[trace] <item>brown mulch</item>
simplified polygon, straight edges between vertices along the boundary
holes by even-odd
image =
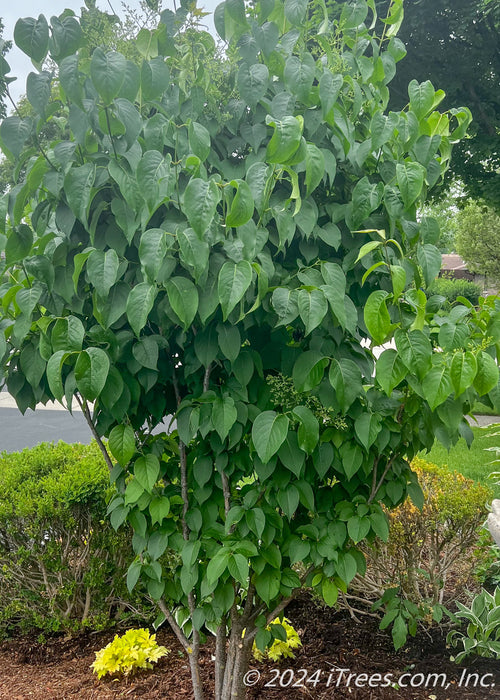
[[[290,605],[287,614],[300,634],[304,646],[296,652],[296,659],[283,661],[279,664],[252,662],[251,668],[260,671],[260,680],[247,691],[247,699],[292,700],[342,698],[354,700],[455,700],[481,700],[500,697],[500,662],[486,659],[472,659],[459,667],[449,660],[451,650],[446,647],[446,632],[439,629],[423,630],[400,651],[394,652],[389,635],[378,630],[378,622],[369,616],[357,624],[344,612],[338,612],[318,607],[306,599]],[[97,680],[90,668],[95,653],[113,638],[115,632],[88,633],[70,637],[55,637],[43,644],[37,643],[36,636],[7,641],[0,645],[0,700],[109,700],[119,698],[151,700],[191,700],[189,665],[175,637],[167,629],[158,631],[157,640],[172,650],[168,656],[160,660],[153,671],[145,672],[128,680]],[[203,652],[201,662],[208,700],[213,697],[214,664],[212,658],[213,647],[209,645]],[[388,672],[394,674],[387,682],[395,682],[404,673],[412,674],[414,687],[409,687],[410,677],[403,679],[409,686],[404,688],[381,687]],[[447,687],[442,687],[442,675],[435,688],[433,677],[425,684],[428,674],[446,674]],[[470,676],[468,687],[458,684],[464,668]],[[489,687],[478,687],[480,678]],[[340,675],[339,668],[349,670]]]

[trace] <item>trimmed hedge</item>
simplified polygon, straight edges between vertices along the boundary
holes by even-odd
[[[13,628],[24,630],[35,627],[47,632],[85,627],[100,628],[109,624],[112,618],[127,607],[126,572],[133,555],[126,532],[116,533],[110,525],[106,516],[107,501],[110,495],[109,474],[97,445],[71,445],[61,442],[56,445],[46,443],[18,453],[0,453],[0,628],[4,634]]]
[[[470,301],[474,306],[478,305],[482,291],[479,285],[470,281],[461,279],[452,279],[443,277],[434,280],[426,291],[427,297],[436,296],[441,296],[451,304],[455,302],[460,295]]]

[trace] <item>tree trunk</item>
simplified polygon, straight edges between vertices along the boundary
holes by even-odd
[[[244,679],[249,665],[252,646],[251,641],[241,639],[241,631],[238,638],[231,632],[230,646],[226,661],[226,665],[221,693],[220,700],[244,700],[246,695],[246,687],[244,683]]]
[[[194,651],[189,654],[189,659],[191,675],[192,685],[193,683],[194,699],[197,700],[204,700],[203,686],[200,674],[199,659],[199,655],[198,651]]]

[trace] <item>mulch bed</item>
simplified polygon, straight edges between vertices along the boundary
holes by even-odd
[[[459,667],[449,660],[451,650],[445,647],[446,633],[438,628],[422,630],[398,653],[394,652],[389,634],[378,631],[378,621],[368,617],[357,623],[344,612],[337,612],[317,606],[307,599],[294,602],[286,612],[301,636],[303,647],[296,651],[296,659],[273,663],[253,663],[249,681],[256,681],[256,669],[260,674],[260,680],[247,691],[247,699],[293,700],[337,698],[398,700],[483,700],[487,698],[500,698],[500,665],[498,661],[483,659],[472,659]],[[172,650],[168,656],[160,660],[153,671],[143,672],[129,680],[97,680],[90,668],[95,652],[111,641],[115,632],[87,633],[69,637],[53,637],[43,644],[37,643],[36,636],[7,641],[0,645],[0,699],[5,700],[105,700],[119,698],[150,700],[191,700],[189,665],[175,637],[167,629],[158,631],[157,640]],[[208,699],[213,697],[214,666],[212,658],[213,647],[209,645],[203,652],[201,663]],[[446,687],[442,687],[444,677],[440,675],[435,688],[433,675],[427,682],[428,674],[446,674]],[[394,688],[387,684],[396,682],[406,672],[403,682],[407,687]],[[458,683],[463,673],[470,676],[468,685]],[[480,678],[489,687],[479,687]],[[384,680],[384,675],[391,673],[392,677]]]

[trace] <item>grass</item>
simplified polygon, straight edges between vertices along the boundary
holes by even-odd
[[[493,488],[496,498],[500,498],[500,485],[496,485],[488,476],[495,471],[500,471],[500,464],[490,464],[497,458],[496,453],[485,449],[491,447],[500,447],[500,425],[483,428],[471,427],[475,437],[470,449],[463,438],[448,452],[438,441],[429,453],[420,455],[428,461],[440,465],[447,465],[452,470],[458,471],[468,478],[478,481]],[[496,437],[493,433],[499,433]]]

